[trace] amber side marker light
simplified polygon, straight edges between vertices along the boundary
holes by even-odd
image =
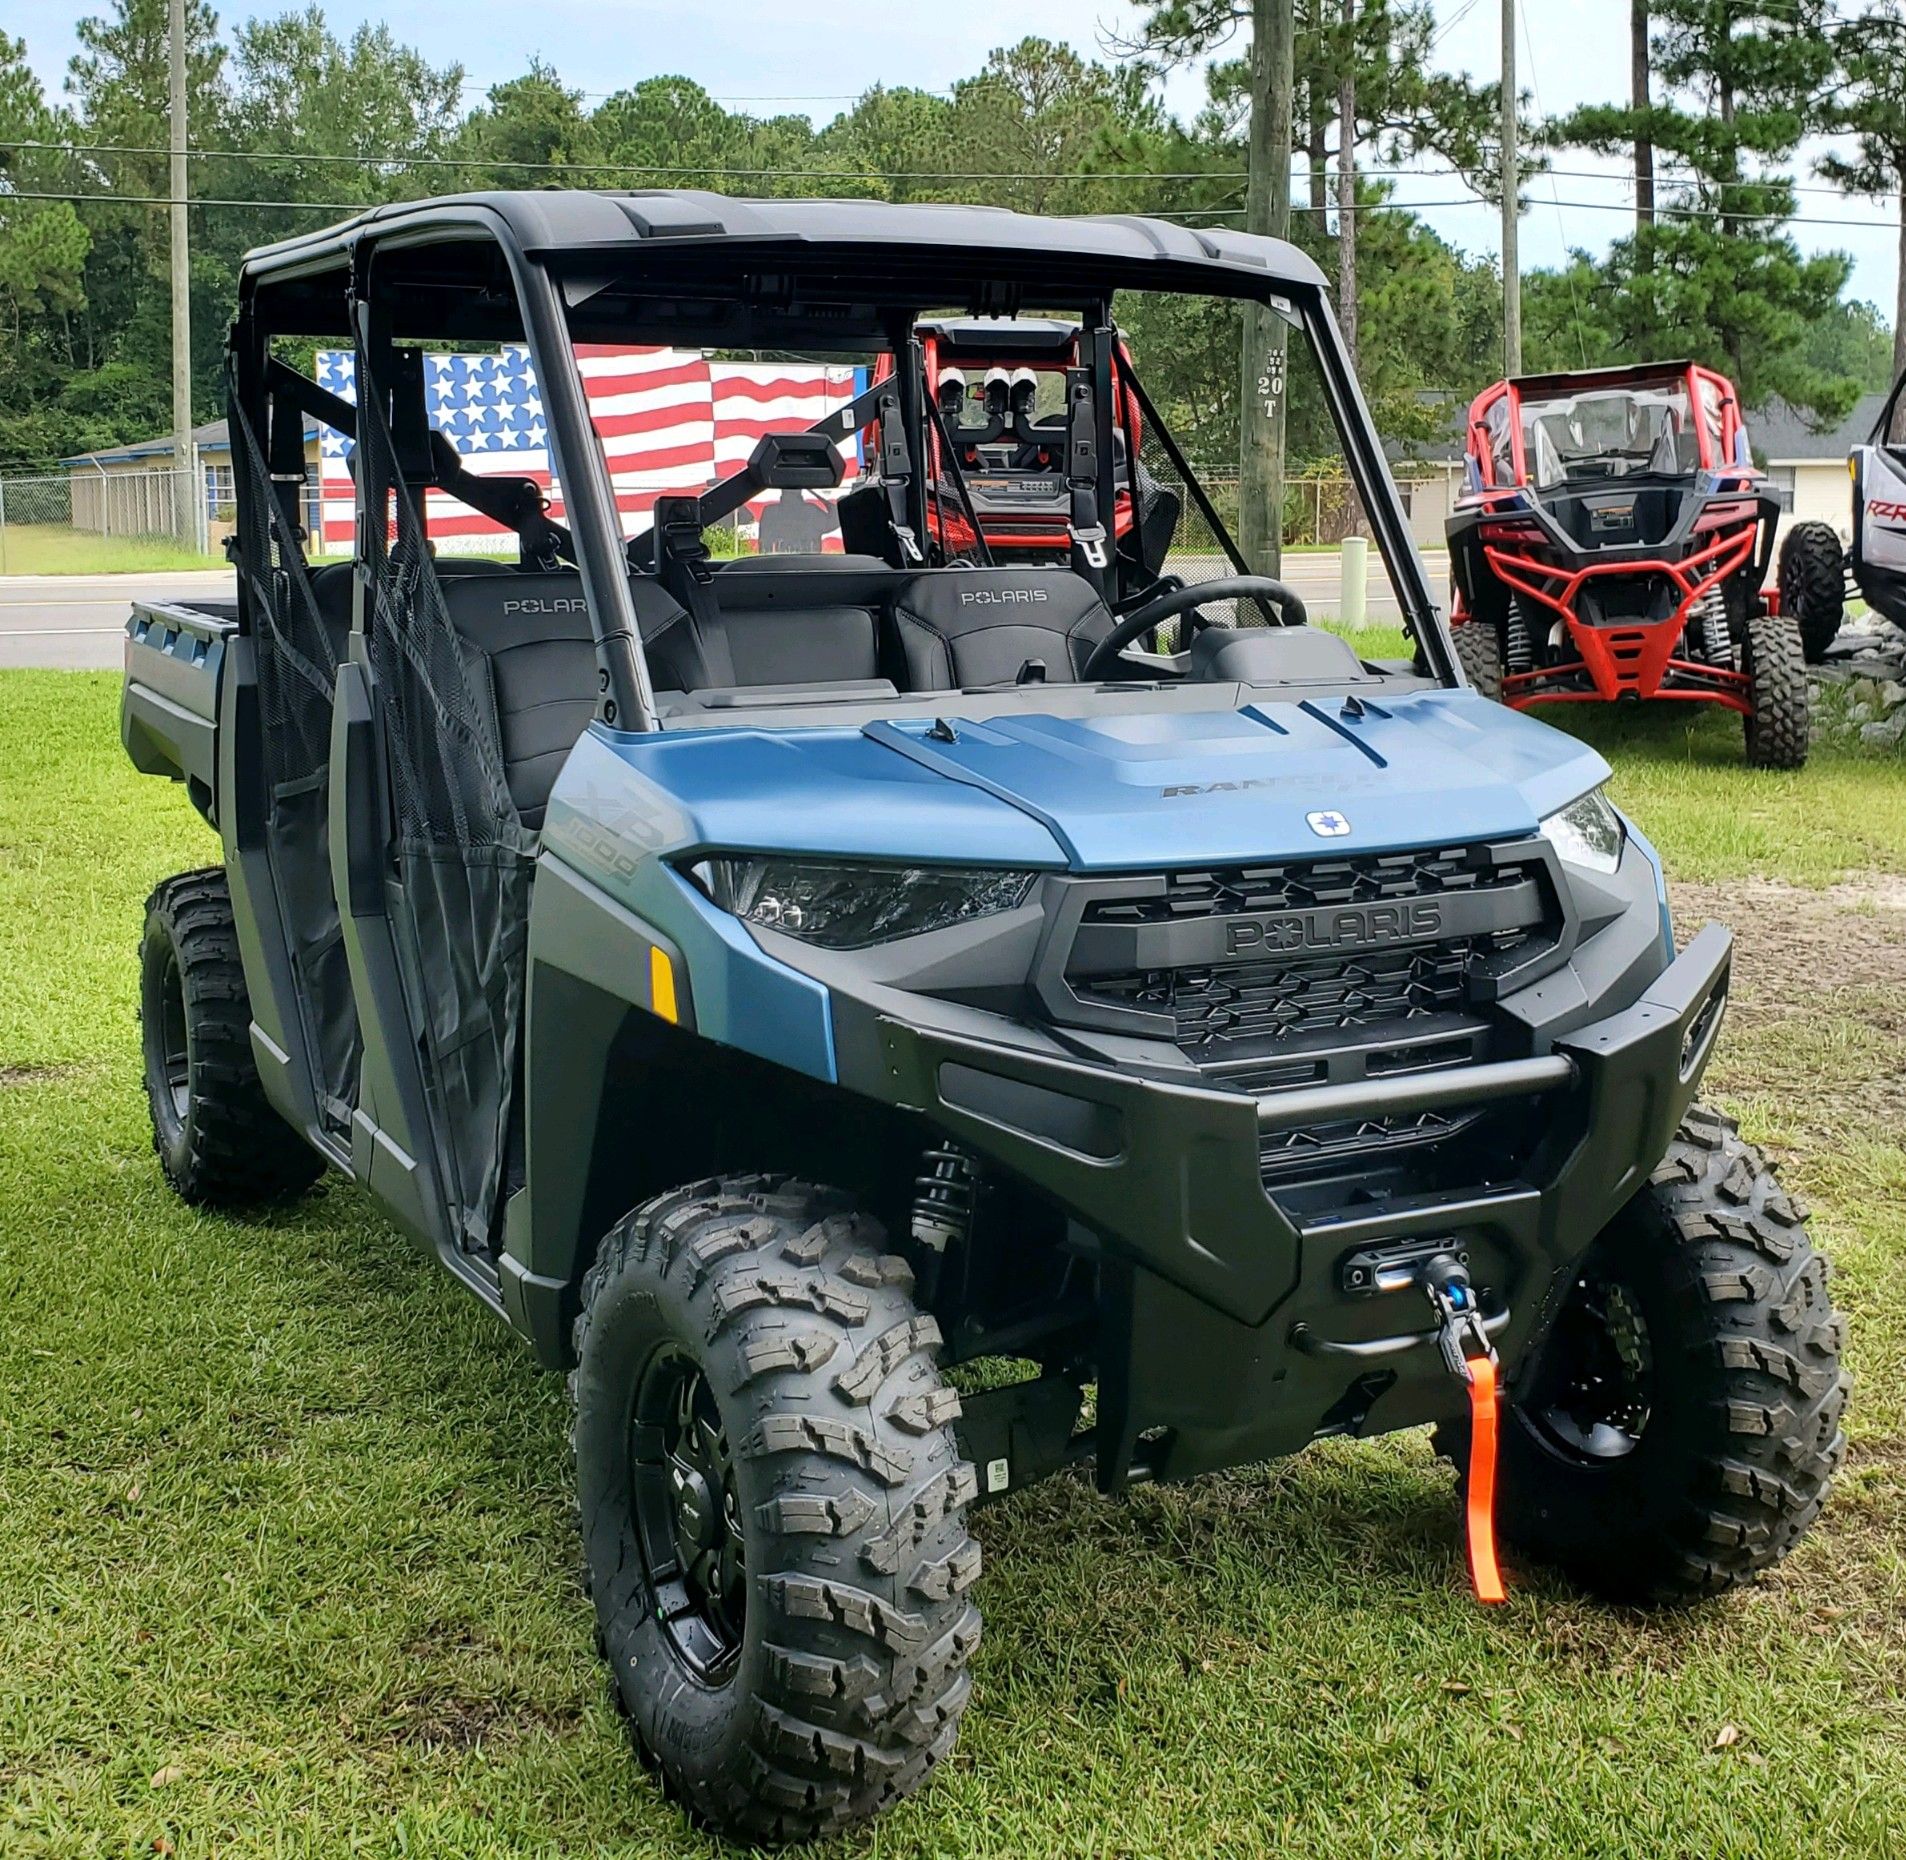
[[[650,946],[650,977],[652,1010],[658,1017],[677,1024],[679,1019],[674,971],[670,958],[660,947]]]

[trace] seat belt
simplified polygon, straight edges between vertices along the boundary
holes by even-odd
[[[1069,534],[1072,547],[1072,568],[1106,596],[1109,565],[1107,534],[1099,504],[1100,463],[1097,406],[1091,369],[1067,369],[1067,437],[1066,470],[1069,495]]]
[[[909,494],[913,470],[897,388],[890,378],[876,402],[879,456],[879,480],[886,494],[890,520],[901,550],[903,568],[924,566],[925,560],[921,545],[910,524]]]
[[[306,535],[304,501],[307,480],[303,411],[282,397],[268,394],[267,475],[271,491],[285,525],[296,537]]]
[[[711,689],[733,689],[737,682],[729,641],[712,584],[713,574],[703,532],[703,500],[694,496],[657,497],[651,518],[658,581],[689,615]]]
[[[966,477],[944,417],[932,395],[923,395],[923,404],[944,460],[946,474],[956,492],[962,512],[974,539],[974,550],[981,566],[995,567],[995,560],[988,540],[982,528]],[[945,548],[946,528],[943,514],[939,526],[943,555],[948,553]]]

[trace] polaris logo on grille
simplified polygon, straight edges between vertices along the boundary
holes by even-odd
[[[1430,899],[1229,919],[1225,927],[1227,952],[1233,956],[1366,946],[1434,938],[1442,930],[1443,914],[1439,903]]]
[[[962,590],[959,597],[961,605],[1002,605],[1043,603],[1049,600],[1050,594],[1046,588],[1008,587],[997,589]]]

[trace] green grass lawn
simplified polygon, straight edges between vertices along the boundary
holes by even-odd
[[[103,1856],[641,1856],[709,1853],[630,1761],[595,1653],[568,1519],[561,1387],[344,1185],[252,1222],[192,1214],[162,1190],[139,1092],[133,962],[144,894],[159,877],[217,855],[179,790],[134,776],[117,745],[111,675],[0,673],[0,1740],[0,1855]],[[987,1629],[960,1751],[924,1796],[834,1851],[863,1855],[1439,1855],[1475,1860],[1898,1855],[1906,1817],[1906,1277],[1906,954],[1891,891],[1906,873],[1906,764],[1837,754],[1790,778],[1747,775],[1732,720],[1642,715],[1581,720],[1618,766],[1617,789],[1702,906],[1741,898],[1745,959],[1716,1089],[1812,1200],[1852,1323],[1854,1454],[1822,1526],[1771,1581],[1715,1607],[1659,1618],[1589,1606],[1543,1575],[1514,1571],[1510,1604],[1486,1614],[1465,1599],[1451,1478],[1419,1436],[1316,1448],[1294,1461],[1110,1503],[1063,1479],[980,1513]],[[1756,874],[1834,890],[1742,888]]]
[[[162,536],[103,536],[58,525],[6,525],[0,528],[0,575],[74,575],[226,568],[223,556],[202,555]]]

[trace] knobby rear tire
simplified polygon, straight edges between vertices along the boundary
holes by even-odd
[[[1845,554],[1837,533],[1828,523],[1811,522],[1794,525],[1783,540],[1777,569],[1781,612],[1791,618],[1800,634],[1805,662],[1819,663],[1843,624],[1845,604]]]
[[[249,1001],[225,873],[215,868],[180,874],[161,882],[148,899],[141,953],[142,1058],[155,1149],[168,1184],[189,1204],[239,1207],[285,1198],[309,1187],[323,1171],[324,1161],[283,1118],[265,1095],[251,1047]]]
[[[1750,767],[1774,770],[1795,770],[1804,765],[1808,755],[1810,726],[1809,684],[1798,628],[1789,616],[1750,612],[1745,622],[1741,666],[1751,677],[1750,698],[1753,710],[1744,717],[1745,757]]]

